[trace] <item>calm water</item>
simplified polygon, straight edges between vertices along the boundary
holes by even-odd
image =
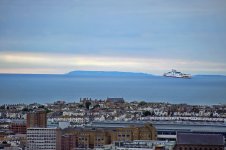
[[[195,77],[191,79],[178,79],[159,77],[131,77],[127,78],[125,77],[121,78],[117,77],[105,77],[101,78],[95,77],[76,77],[54,76],[29,76],[7,75],[0,75],[0,104],[11,103],[34,103],[32,102],[45,103],[52,102],[58,100],[64,100],[68,102],[79,101],[79,97],[88,97],[100,99],[104,99],[108,97],[122,97],[128,101],[139,100],[143,100],[157,102],[185,103],[194,104],[217,104],[221,103],[226,104],[226,77]]]

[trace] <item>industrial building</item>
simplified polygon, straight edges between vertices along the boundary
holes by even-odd
[[[126,127],[131,125],[140,126],[144,125],[146,123],[150,123],[156,128],[157,134],[157,140],[166,141],[164,140],[172,141],[176,141],[177,137],[177,133],[191,133],[210,134],[219,134],[224,136],[224,139],[226,139],[226,123],[222,122],[207,122],[189,121],[95,121],[90,124],[86,126],[92,128],[96,127],[107,128]]]

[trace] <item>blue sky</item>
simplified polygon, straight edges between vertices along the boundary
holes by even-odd
[[[69,1],[51,0],[0,0],[0,72],[5,73],[64,73],[73,70],[103,70],[143,72],[157,74],[161,74],[173,68],[177,69],[186,73],[197,74],[226,74],[226,0],[220,0],[129,0],[73,0]]]

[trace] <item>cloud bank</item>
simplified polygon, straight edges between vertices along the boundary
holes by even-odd
[[[9,72],[62,73],[67,71],[76,69],[89,70],[108,70],[125,71],[146,72],[160,74],[166,70],[173,68],[192,73],[221,74],[226,74],[225,68],[226,60],[226,0],[174,0],[170,1],[166,0],[124,0],[120,1],[110,0],[106,1],[102,0],[96,0],[90,1],[78,0],[63,2],[59,0],[42,0],[36,1],[18,0],[1,0],[0,3],[0,72]]]

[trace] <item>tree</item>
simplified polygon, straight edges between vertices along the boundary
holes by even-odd
[[[47,108],[44,108],[46,112],[47,113],[53,112]]]
[[[44,105],[40,105],[40,106],[37,107],[39,108],[44,108],[45,106]]]
[[[101,105],[97,104],[91,109],[100,108],[100,106]]]
[[[78,105],[79,108],[83,108],[84,106],[81,104]]]
[[[92,103],[88,101],[85,103],[85,106],[88,110],[89,108],[89,107],[91,104]]]
[[[6,106],[2,105],[1,104],[0,109],[5,109],[5,107]]]
[[[22,109],[22,111],[26,111],[27,113],[28,109],[28,107],[27,109],[26,107]]]
[[[143,112],[143,116],[146,116],[144,117],[149,116],[153,114],[149,111],[145,111]]]
[[[145,101],[141,101],[139,104],[139,106],[145,106],[147,103]]]
[[[211,119],[213,116],[213,112],[211,112],[210,115]]]

